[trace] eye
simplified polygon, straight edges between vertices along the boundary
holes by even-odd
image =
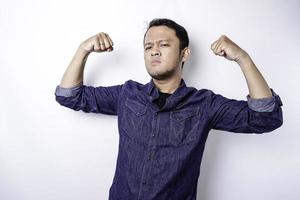
[[[169,44],[161,44],[161,46],[169,46]]]
[[[149,46],[145,47],[145,50],[149,50],[151,47],[152,46]]]

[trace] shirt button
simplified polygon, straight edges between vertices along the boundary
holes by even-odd
[[[143,184],[144,184],[145,186],[146,182],[144,179],[142,183]]]
[[[152,137],[156,136],[154,135],[156,134],[151,134]]]

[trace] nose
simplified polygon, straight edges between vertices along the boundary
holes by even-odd
[[[151,52],[151,56],[160,56],[161,54],[158,48],[157,47],[153,47],[153,51]]]

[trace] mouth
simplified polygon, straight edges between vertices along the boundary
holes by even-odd
[[[155,65],[160,64],[162,62],[159,60],[154,60],[150,62],[152,63],[150,64]]]

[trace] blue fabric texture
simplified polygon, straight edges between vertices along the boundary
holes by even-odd
[[[119,145],[116,169],[109,193],[109,200],[196,200],[197,185],[202,157],[206,140],[211,129],[223,130],[235,133],[254,133],[259,134],[273,131],[283,124],[282,109],[282,103],[280,98],[271,88],[273,96],[269,98],[259,99],[253,99],[247,94],[247,101],[230,99],[207,89],[198,89],[186,86],[185,81],[181,78],[181,84],[174,93],[169,96],[161,110],[154,102],[159,96],[159,92],[152,79],[148,83],[144,84],[131,80],[119,85],[94,87],[81,84],[72,88],[62,88],[57,86],[55,92],[57,103],[77,111],[116,115],[118,120],[119,140]]]

